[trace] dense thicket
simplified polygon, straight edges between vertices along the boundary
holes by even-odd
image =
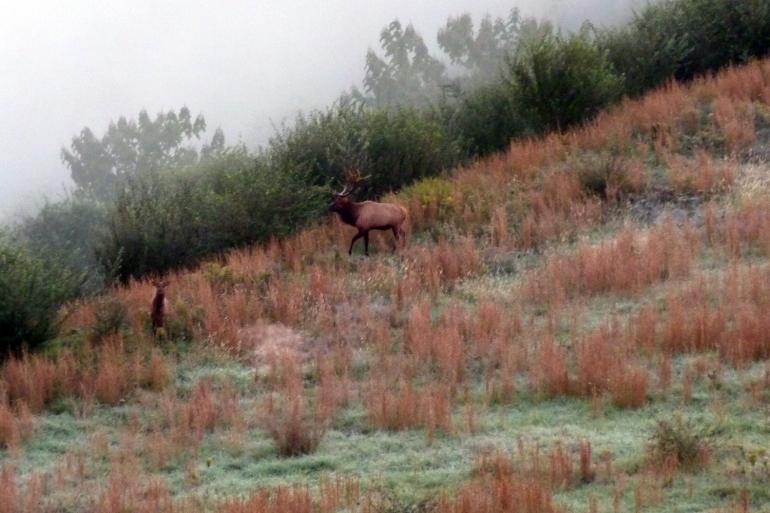
[[[102,240],[106,233],[106,224],[108,217],[108,207],[102,203],[96,202],[80,195],[76,195],[57,202],[48,202],[33,216],[28,216],[18,227],[16,235],[33,254],[41,256],[73,275],[82,276],[83,284],[78,290],[85,293],[95,293],[102,289],[105,283],[103,270],[96,258],[94,249]]]
[[[120,192],[111,213],[106,236],[97,247],[99,260],[111,276],[122,280],[194,264],[201,258],[223,249],[287,234],[318,216],[323,211],[327,199],[320,188],[309,184],[305,173],[295,168],[281,168],[269,165],[266,159],[252,157],[243,147],[234,147],[192,169],[167,173],[144,173],[131,178]]]
[[[11,240],[7,234],[0,234],[0,358],[11,352],[16,352],[24,348],[33,348],[56,334],[58,307],[61,303],[77,294],[83,280],[58,264],[54,260],[35,254],[17,242]]]
[[[605,51],[616,72],[624,77],[624,93],[638,95],[672,78],[687,80],[704,73],[714,71],[728,64],[738,64],[767,54],[770,49],[770,0],[664,0],[646,6],[625,26],[599,31],[598,46]]]

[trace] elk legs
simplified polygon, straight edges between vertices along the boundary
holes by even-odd
[[[350,245],[349,251],[349,255],[352,255],[352,251],[355,243],[359,238],[364,237],[365,247],[365,252],[368,257],[368,232],[360,231],[353,237],[353,238]]]

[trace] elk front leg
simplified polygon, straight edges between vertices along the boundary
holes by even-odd
[[[353,247],[356,241],[364,235],[362,232],[358,232],[352,239],[349,250],[349,255],[353,255],[352,254]]]
[[[369,256],[369,233],[368,231],[364,233],[365,253],[366,256]]]

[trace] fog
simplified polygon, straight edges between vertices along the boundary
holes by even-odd
[[[194,114],[203,113],[208,123],[208,135],[221,126],[229,142],[242,141],[252,147],[266,142],[276,124],[292,119],[297,111],[326,106],[343,90],[360,83],[364,73],[364,59],[367,47],[378,48],[378,35],[383,26],[396,18],[405,23],[412,23],[431,47],[436,48],[435,35],[448,16],[470,11],[476,21],[485,13],[501,17],[517,5],[523,14],[549,18],[571,28],[587,17],[599,24],[608,24],[631,15],[629,4],[641,4],[634,0],[449,0],[426,2],[407,0],[250,0],[229,0],[222,2],[188,0],[92,2],[84,0],[21,2],[7,0],[0,23],[0,218],[41,205],[43,196],[56,197],[70,186],[69,175],[59,158],[59,152],[84,125],[101,135],[111,120],[123,115],[134,117],[143,107],[152,113],[187,105]]]

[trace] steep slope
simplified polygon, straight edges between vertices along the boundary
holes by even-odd
[[[579,130],[512,144],[508,151],[441,178],[422,181],[389,198],[410,209],[410,245],[392,256],[387,238],[376,239],[374,257],[346,256],[350,229],[333,220],[287,239],[229,254],[194,271],[169,275],[167,324],[159,341],[149,333],[150,281],[135,282],[97,299],[67,306],[60,346],[51,356],[30,356],[4,364],[1,376],[0,441],[3,445],[0,503],[11,504],[31,495],[39,505],[99,511],[171,511],[172,503],[194,510],[253,511],[414,511],[513,511],[602,510],[689,511],[713,509],[768,511],[770,382],[770,166],[766,160],[770,123],[770,61],[762,61],[686,85],[673,83],[637,101],[627,101]],[[280,485],[296,485],[227,504],[222,500]]]

